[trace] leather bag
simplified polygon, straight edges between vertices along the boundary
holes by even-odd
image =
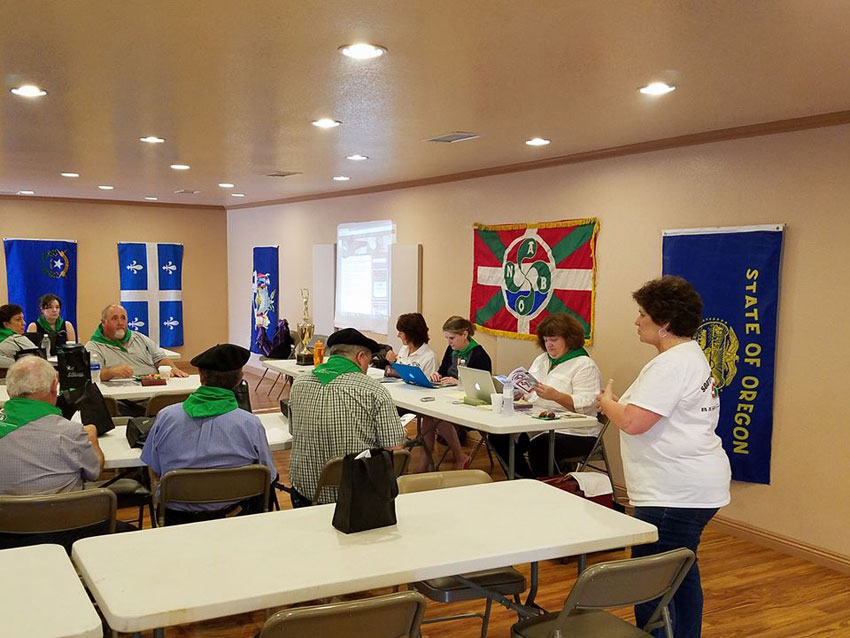
[[[353,533],[392,525],[396,525],[395,498],[398,494],[398,486],[394,472],[392,452],[380,448],[370,450],[370,457],[357,459],[358,453],[349,454],[344,457],[341,480],[332,525],[337,529],[345,533]]]

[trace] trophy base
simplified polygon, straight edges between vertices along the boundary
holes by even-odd
[[[297,354],[296,359],[296,365],[303,366],[310,366],[314,365],[314,360],[312,351],[305,353],[301,353]]]

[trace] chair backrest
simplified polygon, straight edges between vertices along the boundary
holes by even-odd
[[[181,392],[183,393],[169,394],[156,394],[151,397],[147,405],[145,412],[145,416],[154,416],[162,409],[168,406],[185,401],[192,392]]]
[[[323,467],[318,480],[317,487],[312,499],[314,505],[318,503],[323,489],[327,487],[338,487],[342,478],[343,457],[339,456],[328,460]],[[396,477],[400,477],[405,472],[409,462],[410,454],[409,450],[393,450],[393,457],[394,473]]]
[[[18,534],[45,533],[67,531],[103,523],[107,524],[106,534],[115,531],[117,500],[115,494],[109,489],[98,488],[50,495],[12,496],[0,496],[0,532]]]
[[[258,638],[314,638],[322,636],[337,638],[359,638],[366,635],[372,638],[413,638],[419,635],[419,627],[425,610],[425,598],[417,592],[405,591],[367,599],[285,610],[277,613],[267,620],[260,633]]]
[[[402,494],[469,485],[483,484],[492,482],[492,477],[484,471],[476,469],[468,470],[440,471],[402,476],[398,480],[399,493]]]
[[[169,471],[162,477],[159,488],[159,498],[157,506],[158,525],[165,526],[165,511],[168,503],[173,502],[201,504],[234,502],[262,496],[262,511],[268,511],[271,478],[269,469],[263,465],[249,465],[234,468],[198,469],[181,469]]]
[[[553,629],[560,627],[560,623],[575,610],[614,608],[629,606],[659,598],[659,602],[644,630],[648,631],[660,625],[662,616],[667,619],[669,602],[694,562],[695,556],[691,549],[681,548],[659,554],[596,564],[582,572],[569,595]]]
[[[119,417],[118,403],[114,397],[108,397],[104,396],[103,399],[107,409],[111,417]]]

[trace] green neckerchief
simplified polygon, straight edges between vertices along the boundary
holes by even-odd
[[[97,329],[91,337],[91,341],[105,344],[117,347],[123,351],[127,351],[125,346],[129,341],[131,337],[131,332],[128,328],[126,331],[125,337],[119,341],[112,340],[103,335],[102,324],[97,326]]]
[[[184,410],[189,416],[194,418],[218,416],[239,408],[234,392],[227,389],[209,386],[202,386],[193,392],[183,403]]]
[[[353,361],[340,355],[333,355],[325,362],[314,368],[312,372],[324,386],[343,374],[354,372],[362,372],[361,368]]]
[[[8,338],[18,333],[6,328],[0,328],[0,342],[4,341]]]
[[[40,400],[18,397],[6,401],[0,414],[0,438],[4,437],[20,427],[50,414],[61,415],[61,410],[50,404]]]
[[[56,328],[51,327],[48,321],[43,316],[39,316],[36,322],[39,325],[45,330],[50,333],[54,333],[55,334],[62,330],[63,326],[65,322],[61,317],[61,316],[57,318],[56,323]]]
[[[556,358],[553,358],[547,354],[549,362],[549,371],[550,371],[561,363],[582,356],[590,356],[584,348],[577,348],[569,351],[560,357]]]
[[[467,357],[471,350],[477,346],[478,346],[477,342],[473,339],[469,339],[468,345],[462,350],[452,350],[453,355],[457,358],[463,357]]]

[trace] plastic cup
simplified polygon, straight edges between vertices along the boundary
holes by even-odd
[[[166,379],[166,380],[170,378],[172,370],[172,367],[167,365],[163,365],[158,367],[158,371],[161,378]]]
[[[502,414],[503,398],[501,393],[492,393],[490,396],[492,411],[497,414]]]

